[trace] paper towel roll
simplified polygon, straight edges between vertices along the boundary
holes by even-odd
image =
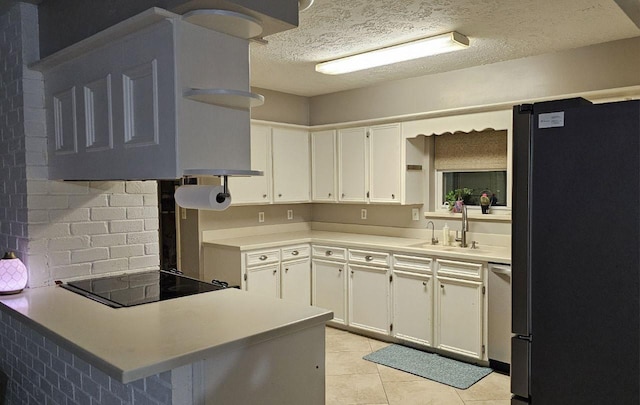
[[[218,210],[225,210],[231,203],[231,195],[224,197],[224,190],[223,186],[186,185],[184,185],[175,190],[175,199],[178,205],[184,208],[195,209]],[[219,200],[223,202],[218,202]]]

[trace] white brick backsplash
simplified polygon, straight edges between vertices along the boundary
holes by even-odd
[[[57,210],[49,210],[49,220],[51,223],[64,222],[86,222],[90,220],[90,210],[87,208],[75,208],[77,209]]]
[[[145,245],[145,254],[150,255],[160,254],[159,253],[159,243],[151,243]]]
[[[27,198],[27,206],[31,209],[65,209],[69,208],[69,197],[60,195],[52,196],[54,195],[28,195]]]
[[[112,207],[121,207],[142,206],[143,204],[143,195],[136,195],[130,194],[132,195],[122,194],[114,194],[109,196],[109,205]]]
[[[109,226],[111,233],[122,233],[135,232],[139,232],[144,230],[144,220],[122,220],[120,221],[111,221]]]
[[[58,194],[69,195],[81,195],[88,194],[89,191],[88,186],[88,182],[72,181],[74,182],[64,181],[48,181],[48,187],[49,193],[54,195]]]
[[[125,245],[127,242],[126,234],[123,233],[119,234],[95,235],[91,237],[91,247],[108,247],[121,245]]]
[[[31,238],[54,238],[61,237],[70,236],[70,225],[66,223],[60,223],[56,224],[39,224],[29,225],[29,234]]]
[[[158,204],[158,199],[157,194],[149,195],[151,194],[145,194],[144,197],[144,206],[153,206],[157,208]]]
[[[71,264],[71,253],[68,251],[64,251],[60,252],[49,252],[49,266],[63,266]]]
[[[59,251],[79,249],[88,248],[90,245],[90,240],[89,236],[75,236],[71,237],[61,238],[56,238],[48,240],[48,247],[49,251]]]
[[[31,165],[46,165],[47,163],[47,156],[46,151],[38,151],[34,152],[28,151],[26,153],[26,164]]]
[[[157,207],[135,207],[131,208],[127,208],[127,219],[137,219],[158,218],[158,212]]]
[[[75,223],[71,224],[71,231],[72,235],[89,235],[104,234],[108,233],[107,224],[106,222],[87,222],[83,223]]]
[[[97,194],[121,194],[125,193],[125,182],[119,181],[94,181],[89,183],[89,192]]]
[[[54,276],[54,279],[63,279],[78,278],[88,276],[91,274],[91,263],[81,263],[79,264],[73,264],[66,266],[55,267],[51,267],[51,271]]]
[[[144,222],[144,228],[146,231],[157,230],[159,229],[159,221],[156,217],[155,219],[145,219]]]
[[[119,220],[126,219],[126,207],[97,207],[91,209],[91,220],[97,221],[104,220]]]
[[[114,246],[110,247],[110,258],[125,258],[135,256],[141,256],[145,255],[145,245],[140,244],[135,245],[128,244],[130,245],[118,246]]]
[[[75,264],[80,263],[91,262],[99,260],[104,260],[109,258],[109,248],[105,247],[101,247],[97,248],[92,248],[79,250],[75,250],[71,252],[71,263]]]
[[[48,184],[47,186],[48,181],[42,180],[30,180],[28,181],[27,182],[27,187],[28,193],[29,195],[46,194],[48,193]]]
[[[147,243],[153,243],[158,241],[158,232],[154,231],[146,231],[144,232],[128,233],[127,238],[128,243],[132,244]]]
[[[151,256],[129,257],[129,266],[131,269],[154,268],[158,268],[159,264],[158,256],[153,255],[155,256]]]
[[[129,269],[129,262],[127,258],[117,258],[108,260],[96,261],[92,263],[92,274],[101,274],[115,272],[120,272]]]
[[[126,183],[126,193],[131,194],[157,194],[157,181],[131,181]]]
[[[93,195],[69,196],[69,208],[78,208],[87,207],[91,208],[96,207],[108,207],[108,195]]]
[[[26,178],[30,180],[47,180],[48,178],[48,167],[46,166],[27,166],[26,169]]]

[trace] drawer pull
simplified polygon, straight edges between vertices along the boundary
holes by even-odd
[[[299,251],[295,250],[291,252],[292,257],[293,256],[295,256],[299,255]]]
[[[326,256],[332,256],[333,254],[334,253],[330,250],[328,250],[325,252]]]
[[[261,255],[259,258],[259,260],[263,261],[266,260],[267,260],[268,256],[264,255]]]
[[[371,261],[373,260],[373,256],[367,255],[366,257],[365,255],[365,260],[367,261]]]
[[[427,287],[425,286],[427,286],[427,282],[423,282],[423,284],[422,282],[423,286]]]

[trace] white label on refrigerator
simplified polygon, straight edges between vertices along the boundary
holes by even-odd
[[[539,116],[538,128],[542,129],[543,128],[564,127],[564,112],[554,112],[541,114]]]

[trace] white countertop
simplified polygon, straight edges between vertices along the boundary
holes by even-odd
[[[126,383],[204,359],[222,351],[246,346],[281,336],[325,322],[333,317],[331,311],[261,296],[234,289],[221,290],[127,308],[114,309],[59,287],[43,287],[26,290],[18,295],[0,297],[0,310],[14,315],[48,338],[117,380]]]
[[[273,248],[281,246],[302,243],[307,243],[365,249],[375,249],[402,253],[426,255],[451,259],[459,259],[510,264],[511,260],[510,248],[499,246],[490,246],[479,244],[479,249],[461,248],[457,247],[457,243],[451,246],[430,245],[430,241],[419,239],[351,233],[309,230],[307,231],[285,232],[262,235],[240,237],[226,239],[204,240],[203,245],[231,248],[243,251],[248,250]]]

